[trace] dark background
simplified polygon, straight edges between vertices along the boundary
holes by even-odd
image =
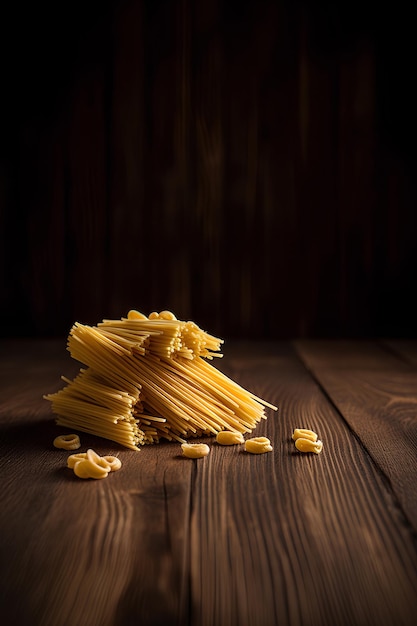
[[[416,164],[416,46],[412,15],[401,2],[390,8],[359,2],[322,3],[257,1],[225,2],[218,0],[76,2],[15,4],[1,8],[0,235],[0,331],[3,336],[64,336],[75,320],[93,324],[106,317],[121,317],[132,307],[147,313],[167,308],[222,337],[246,336],[255,338],[416,336],[415,276],[417,267]]]

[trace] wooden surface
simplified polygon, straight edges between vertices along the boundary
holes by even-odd
[[[198,461],[181,458],[178,444],[160,444],[135,453],[103,440],[81,434],[82,450],[92,446],[98,453],[116,454],[123,462],[122,470],[101,481],[80,481],[65,466],[67,453],[53,448],[52,439],[60,433],[41,394],[60,388],[60,374],[73,374],[77,368],[65,351],[65,341],[4,341],[0,346],[0,477],[1,481],[0,546],[1,617],[4,622],[20,625],[77,626],[183,625],[199,626],[350,625],[414,625],[417,608],[417,380],[416,343],[404,342],[301,341],[290,343],[225,343],[222,368],[238,382],[280,407],[256,431],[271,438],[274,453],[258,456],[246,454],[240,447],[221,447],[212,442],[210,456]],[[314,429],[325,443],[321,456],[298,454],[291,439],[292,429],[302,426]]]
[[[115,318],[135,306],[147,313],[171,308],[182,319],[194,319],[218,336],[261,339],[383,335],[416,337],[417,307],[412,289],[417,271],[417,159],[417,97],[409,86],[414,77],[417,58],[413,20],[400,7],[349,0],[322,3],[297,0],[140,0],[72,0],[70,4],[20,1],[4,3],[0,23],[1,96],[0,101],[0,336],[65,335],[76,318],[92,325],[104,317]]]

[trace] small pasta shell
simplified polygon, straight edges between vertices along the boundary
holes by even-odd
[[[201,458],[207,456],[211,450],[207,444],[197,443],[182,443],[181,446],[183,455],[189,458]]]
[[[61,435],[55,438],[53,442],[54,447],[61,449],[70,450],[75,450],[81,447],[79,436],[76,434],[69,434],[67,435]]]
[[[270,440],[266,437],[254,437],[256,438],[247,439],[245,442],[245,450],[253,454],[260,454],[272,451],[273,449],[270,444]]]
[[[110,468],[110,471],[116,471],[120,469],[122,465],[122,464],[119,458],[114,456],[108,455],[102,457],[108,464]]]
[[[85,459],[83,460],[77,461],[74,465],[73,470],[75,475],[80,478],[85,479],[91,478],[88,469],[87,461]]]
[[[99,456],[94,450],[90,449],[88,449],[86,455],[87,459],[92,463],[97,465],[99,467],[107,471],[107,472],[110,471],[110,464],[106,461],[104,457]]]
[[[323,445],[322,441],[318,440],[315,442],[305,438],[298,438],[295,442],[295,446],[299,451],[304,453],[311,452],[317,454],[321,453]]]
[[[300,438],[308,439],[313,442],[316,442],[318,438],[317,434],[313,431],[308,429],[300,428],[296,428],[293,433],[292,438],[295,441]]]
[[[97,479],[101,479],[106,478],[108,474],[108,470],[100,466],[96,463],[86,458],[86,459],[76,462],[74,466],[74,472],[77,477],[85,479],[90,478]]]
[[[68,468],[73,469],[76,463],[82,460],[86,459],[86,453],[77,453],[69,456],[67,460],[67,466]]]
[[[244,439],[242,433],[233,431],[229,431],[225,430],[218,433],[216,437],[216,442],[222,445],[229,445],[244,444]]]
[[[140,312],[136,310],[130,310],[127,315],[128,320],[135,320],[133,319],[142,320],[146,320],[148,319],[145,315]]]
[[[168,320],[175,320],[177,319],[175,315],[170,311],[166,310],[159,312],[159,319]]]

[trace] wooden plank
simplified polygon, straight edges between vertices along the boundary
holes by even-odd
[[[0,569],[2,616],[18,623],[52,625],[126,626],[130,624],[216,624],[269,626],[273,624],[400,624],[412,626],[417,608],[417,549],[414,535],[393,492],[357,438],[287,344],[226,343],[220,367],[248,389],[279,406],[278,415],[271,412],[255,433],[269,436],[275,451],[261,456],[249,455],[239,447],[220,447],[212,439],[210,456],[197,462],[180,457],[178,444],[159,444],[135,453],[103,440],[82,434],[83,449],[91,446],[100,453],[117,454],[124,467],[104,481],[78,481],[65,466],[66,453],[51,448],[52,437],[58,433],[41,395],[56,388],[60,373],[69,373],[58,344],[22,343],[17,351],[9,341],[6,352],[2,351],[0,374],[12,369],[0,399],[0,474],[2,478],[2,506],[0,512]],[[320,456],[300,455],[290,437],[295,426],[313,427],[325,443]],[[16,392],[23,371],[26,389],[24,404],[19,401]]]
[[[193,493],[191,546],[192,606],[191,621],[193,625],[225,623],[268,625],[276,623],[305,624],[413,624],[417,604],[417,565],[415,540],[392,492],[360,443],[295,357],[280,347],[257,353],[254,344],[247,344],[234,353],[225,348],[224,368],[254,392],[279,405],[279,414],[271,417],[259,427],[257,435],[268,435],[274,446],[274,453],[252,457],[238,448],[231,449],[213,445],[210,457],[197,465]],[[314,429],[324,441],[324,452],[319,456],[302,455],[296,452],[291,437],[293,428],[301,426]]]
[[[304,340],[295,342],[295,346],[305,365],[313,370],[317,369],[345,370],[394,371],[408,371],[409,367],[405,364],[401,363],[397,356],[390,351],[385,350],[375,342],[364,340]]]
[[[70,376],[75,375],[79,367],[70,357],[65,348],[65,338],[61,340],[0,340],[0,422],[3,426],[8,423],[15,425],[22,422],[26,424],[32,421],[38,422],[50,420],[51,416],[47,410],[47,405],[42,399],[43,394],[56,392],[63,384],[60,380],[61,373]]]
[[[20,623],[76,625],[82,623],[96,625],[130,623],[139,614],[146,624],[187,622],[188,596],[187,564],[190,477],[192,468],[174,457],[171,447],[163,446],[138,453],[122,451],[113,445],[100,444],[83,436],[82,441],[102,454],[115,454],[123,460],[123,470],[102,481],[80,483],[65,466],[66,454],[54,451],[41,451],[40,441],[28,460],[26,440],[19,462],[16,454],[7,456],[9,464],[3,472],[3,482],[8,488],[2,500],[8,512],[7,520],[2,519],[2,565],[1,578],[11,614],[20,613]],[[22,588],[26,590],[24,602],[18,602],[17,595]],[[22,481],[26,489],[17,489],[17,481]],[[27,477],[29,459],[31,477]]]
[[[4,60],[13,47],[13,63],[4,63],[2,132],[0,146],[0,334],[64,334],[71,319],[94,323],[104,316],[120,316],[133,306],[148,312],[172,307],[179,317],[190,317],[222,336],[282,337],[415,332],[416,309],[411,296],[417,258],[414,164],[408,168],[390,138],[390,129],[412,144],[399,107],[413,109],[410,98],[400,98],[411,63],[405,36],[400,47],[385,44],[385,28],[362,39],[357,25],[363,18],[363,6],[347,32],[344,10],[321,11],[297,2],[249,2],[236,7],[218,0],[148,2],[115,0],[73,4],[53,30],[37,7],[23,25],[16,7],[10,23],[2,13]]]
[[[382,345],[387,347],[391,350],[401,358],[405,359],[409,364],[417,365],[417,340],[405,340],[398,339],[396,340],[383,340]]]
[[[112,474],[104,481],[79,481],[66,466],[67,452],[52,448],[53,438],[60,432],[53,422],[49,406],[42,398],[43,393],[56,390],[60,373],[70,375],[74,367],[65,358],[65,342],[51,342],[44,348],[42,342],[9,342],[0,367],[1,374],[11,367],[12,373],[0,397],[0,472],[2,479],[1,535],[0,548],[1,616],[18,624],[69,625],[88,624],[92,626],[132,623],[139,614],[146,624],[188,623],[188,581],[187,577],[190,491],[192,466],[178,458],[178,446],[163,445],[148,447],[137,453],[122,448],[112,442],[81,434],[82,452],[92,446],[99,454],[114,454],[123,461],[122,471]],[[23,399],[16,391],[22,380],[24,388]]]
[[[106,308],[108,281],[107,203],[108,182],[106,166],[107,134],[105,100],[107,75],[105,63],[90,58],[91,67],[87,67],[78,75],[71,97],[67,125],[68,133],[66,149],[66,176],[68,200],[66,228],[67,246],[66,266],[71,268],[67,276],[67,288],[71,295],[72,317],[90,323],[95,323]]]
[[[416,418],[417,392],[417,374],[415,368],[389,351],[371,342],[343,342],[297,341],[297,349],[303,361],[326,392],[378,467],[388,479],[410,523],[417,531],[417,490],[414,485],[417,472],[417,422]]]
[[[147,121],[145,117],[146,100],[144,55],[146,35],[143,3],[129,2],[119,6],[115,13],[112,25],[113,35],[110,55],[111,71],[111,83],[108,87],[107,120],[108,143],[107,166],[108,186],[109,190],[107,271],[111,287],[106,303],[109,317],[120,317],[121,312],[140,305],[132,294],[132,285],[141,285],[140,302],[148,301],[150,274],[143,242],[145,232],[149,236],[149,217],[144,192],[144,182],[147,178],[145,167]],[[136,260],[124,263],[122,272],[119,259]]]

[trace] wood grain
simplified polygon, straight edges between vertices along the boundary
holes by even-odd
[[[417,600],[415,588],[416,566],[415,539],[390,490],[360,442],[352,436],[345,423],[295,357],[286,351],[267,356],[253,355],[250,343],[233,361],[231,371],[241,382],[279,405],[279,414],[268,419],[259,430],[259,434],[267,434],[274,446],[274,454],[251,458],[241,451],[214,450],[216,457],[197,468],[196,485],[200,492],[194,507],[192,545],[195,558],[193,574],[193,598],[197,593],[200,600],[193,615],[192,624],[220,623],[225,615],[227,623],[267,625],[273,623],[309,624],[346,624],[361,623],[366,613],[366,623],[377,624],[412,623]],[[325,443],[321,457],[296,454],[291,437],[293,428],[301,426],[314,429]],[[408,574],[400,573],[405,565]],[[392,535],[392,523],[397,529]]]
[[[52,448],[52,439],[58,432],[42,394],[56,388],[60,374],[70,374],[71,366],[61,342],[9,342],[0,359],[0,373],[8,376],[0,394],[0,467],[2,483],[2,506],[0,510],[0,554],[1,616],[18,625],[127,626],[136,623],[155,626],[192,625],[268,626],[275,624],[412,626],[417,608],[417,541],[403,492],[383,473],[373,450],[366,443],[367,432],[348,423],[354,397],[369,410],[360,422],[375,419],[396,434],[407,424],[398,419],[398,406],[389,402],[383,411],[380,406],[383,390],[411,399],[414,390],[410,366],[377,345],[366,344],[367,364],[354,378],[355,362],[361,360],[360,347],[350,344],[344,368],[340,344],[335,344],[333,369],[330,345],[245,342],[226,344],[220,367],[246,388],[280,406],[277,415],[271,411],[255,432],[270,437],[274,452],[258,456],[245,453],[242,447],[221,447],[210,438],[211,455],[197,461],[181,458],[179,445],[170,443],[146,447],[137,453],[92,436],[82,435],[82,450],[92,446],[100,454],[115,454],[122,460],[123,468],[103,481],[79,481],[65,466],[66,453]],[[313,428],[324,442],[322,455],[303,455],[296,451],[291,436],[294,427]],[[402,454],[395,456],[396,476],[408,468],[409,458]],[[337,408],[330,392],[334,389],[350,399]],[[364,376],[374,375],[373,384],[364,385]],[[409,479],[403,478],[412,495],[416,493]],[[23,377],[23,399],[17,394]],[[378,356],[372,369],[372,351]],[[319,375],[330,384],[324,387]]]
[[[187,623],[188,601],[188,582],[187,578],[190,489],[192,466],[177,458],[179,448],[161,444],[132,454],[113,443],[82,434],[82,450],[92,447],[100,454],[114,454],[123,460],[123,471],[111,475],[111,480],[80,482],[66,466],[67,452],[53,448],[52,441],[59,432],[41,394],[55,385],[60,373],[71,375],[73,364],[65,358],[65,342],[25,342],[26,350],[15,342],[2,357],[0,373],[9,368],[8,386],[2,389],[0,410],[1,424],[0,450],[2,485],[0,568],[2,614],[17,624],[70,625],[89,624],[93,625],[130,624],[139,614],[146,624]],[[24,383],[23,393],[18,392],[21,379]]]
[[[414,365],[417,365],[417,341],[408,340],[385,340],[382,345],[385,346],[396,354],[401,358]]]
[[[43,10],[26,7],[30,17],[23,25],[18,6],[9,6],[3,20],[4,36],[0,37],[4,60],[0,155],[0,334],[4,336],[57,336],[66,334],[72,320],[96,324],[103,316],[120,317],[133,307],[149,312],[168,308],[222,336],[262,338],[415,335],[416,306],[409,285],[413,284],[417,263],[415,236],[417,225],[412,98],[403,88],[414,69],[413,51],[385,36],[398,16],[369,13],[364,4],[337,2],[328,12],[304,2],[240,0],[239,9],[218,0],[117,0],[74,2],[52,30]],[[387,140],[395,130],[410,143],[410,157]]]
[[[415,486],[415,478],[417,471],[417,420],[416,416],[417,394],[417,369],[402,359],[378,346],[369,343],[351,342],[318,342],[298,341],[297,348],[303,360],[373,459],[388,480],[409,521],[417,532],[417,490]]]

